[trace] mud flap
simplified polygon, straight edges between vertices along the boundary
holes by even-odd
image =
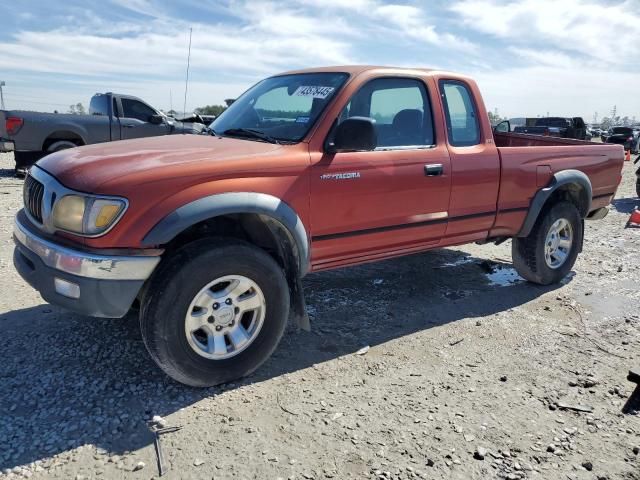
[[[306,310],[306,304],[304,294],[300,277],[297,277],[290,282],[291,298],[291,320],[293,320],[298,328],[308,332],[311,330],[310,319]]]

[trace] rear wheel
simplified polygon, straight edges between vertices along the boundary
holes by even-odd
[[[51,153],[66,149],[73,148],[75,148],[77,145],[73,142],[69,140],[57,140],[47,147],[47,152]]]
[[[177,381],[192,386],[204,387],[231,381],[249,374],[259,367],[274,351],[284,332],[289,312],[289,290],[282,268],[266,252],[245,242],[222,240],[200,240],[184,247],[167,259],[153,278],[142,303],[140,314],[142,337],[151,356],[165,373]]]
[[[512,254],[514,266],[522,277],[531,282],[546,285],[559,282],[569,273],[575,262],[581,247],[583,235],[583,223],[577,208],[571,203],[563,201],[555,204],[541,213],[530,234],[523,238],[514,238],[512,242]]]

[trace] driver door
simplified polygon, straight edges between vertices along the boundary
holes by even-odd
[[[121,139],[130,139],[165,135],[169,132],[170,126],[165,122],[158,124],[154,124],[149,121],[152,115],[158,115],[156,111],[144,103],[138,100],[130,98],[120,98],[121,108],[120,112],[123,113],[119,119],[121,130]]]
[[[431,106],[432,102],[424,82],[417,78],[377,78],[363,85],[351,98],[343,109],[338,122],[352,116],[363,116],[375,119],[378,145],[375,151],[327,153],[312,153],[311,195],[312,262],[316,269],[353,258],[367,257],[390,250],[399,251],[438,243],[446,229],[451,177],[448,152],[444,145],[437,145],[434,134]]]

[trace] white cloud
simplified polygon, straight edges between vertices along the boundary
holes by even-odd
[[[555,111],[563,115],[591,115],[594,110],[605,112],[614,104],[630,115],[640,111],[637,80],[640,67],[640,49],[635,49],[633,27],[640,25],[640,14],[632,0],[603,3],[585,0],[460,0],[456,2],[417,2],[370,0],[227,0],[215,2],[200,0],[181,0],[180,9],[203,12],[203,20],[192,22],[175,10],[176,5],[152,0],[112,0],[106,7],[62,8],[54,20],[24,11],[10,33],[0,34],[0,72],[8,82],[7,97],[11,107],[21,98],[20,106],[38,108],[43,101],[58,105],[87,100],[94,91],[115,90],[140,96],[163,108],[168,108],[168,91],[173,90],[174,109],[183,91],[189,26],[193,26],[190,93],[188,107],[222,102],[224,98],[235,96],[260,78],[279,71],[308,66],[356,63],[435,67],[477,75],[485,89],[488,105],[517,116]]]
[[[586,0],[523,0],[504,2],[496,0],[462,0],[449,8],[458,14],[468,28],[506,40],[509,45],[527,44],[534,48],[554,48],[573,52],[580,56],[591,57],[610,64],[630,64],[634,69],[640,60],[640,50],[632,47],[633,41],[629,42],[624,40],[625,35],[635,36],[640,20],[640,13],[637,2],[626,1],[615,4],[594,3]],[[622,48],[625,52],[624,56],[620,54]]]
[[[478,82],[488,108],[499,107],[501,114],[510,117],[519,117],[543,115],[572,116],[583,116],[587,122],[591,121],[594,113],[598,112],[600,118],[608,114],[613,106],[617,105],[619,114],[640,117],[640,96],[632,94],[638,89],[638,77],[637,73],[599,69],[566,69],[559,66],[549,66],[545,65],[499,70],[470,72]]]
[[[95,77],[94,84],[106,83],[100,79],[118,77],[138,79],[138,84],[149,85],[184,78],[188,40],[188,24],[183,21],[174,21],[161,15],[141,24],[125,23],[118,26],[119,32],[114,32],[110,22],[96,18],[89,12],[83,12],[82,17],[92,21],[46,31],[25,31],[17,33],[12,40],[0,42],[0,70],[7,70]],[[194,24],[191,64],[192,78],[209,77],[213,83],[222,73],[247,80],[236,83],[244,88],[264,76],[297,66],[350,63],[350,45],[331,34],[348,28],[339,23],[319,23],[297,12],[280,9],[280,15],[269,14],[270,4],[262,2],[249,2],[234,10],[243,20],[243,25],[218,24],[212,25]],[[192,107],[205,103],[219,102],[230,94],[219,97],[199,96],[205,90],[193,88]],[[131,8],[148,11],[148,2],[138,1]],[[50,83],[42,88],[41,94],[53,88]]]
[[[414,40],[422,41],[436,45],[445,46],[451,50],[462,49],[468,51],[475,50],[475,46],[470,42],[449,33],[442,34],[437,31],[436,26],[430,23],[422,10],[416,6],[408,5],[389,4],[376,6],[371,10],[371,15],[381,22],[386,22],[387,26],[394,28],[399,28],[401,33]]]
[[[388,3],[376,0],[297,0],[299,4],[325,9],[338,15],[342,12],[349,12],[357,14],[356,20],[362,24],[363,28],[374,34],[384,33],[384,35],[407,41],[419,41],[434,45],[442,46],[448,50],[461,50],[470,51],[475,50],[476,46],[467,40],[447,32],[442,32],[435,23],[435,19],[429,17],[425,10],[415,5]]]
[[[577,60],[576,58],[557,50],[548,50],[528,48],[510,47],[506,50],[511,54],[525,60],[528,64],[542,66],[549,66],[563,68],[584,68],[585,62]]]

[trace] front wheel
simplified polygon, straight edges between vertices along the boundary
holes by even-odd
[[[140,319],[142,337],[151,356],[163,371],[175,380],[191,386],[204,387],[231,381],[247,375],[259,367],[274,351],[284,332],[289,312],[289,290],[282,268],[266,252],[245,242],[224,240],[201,240],[187,245],[166,259],[152,279],[141,304]]]
[[[542,212],[529,235],[523,238],[514,238],[512,242],[512,254],[514,266],[519,274],[528,281],[543,285],[547,285],[559,282],[571,271],[582,245],[583,231],[583,222],[577,209],[571,202],[559,202]]]

